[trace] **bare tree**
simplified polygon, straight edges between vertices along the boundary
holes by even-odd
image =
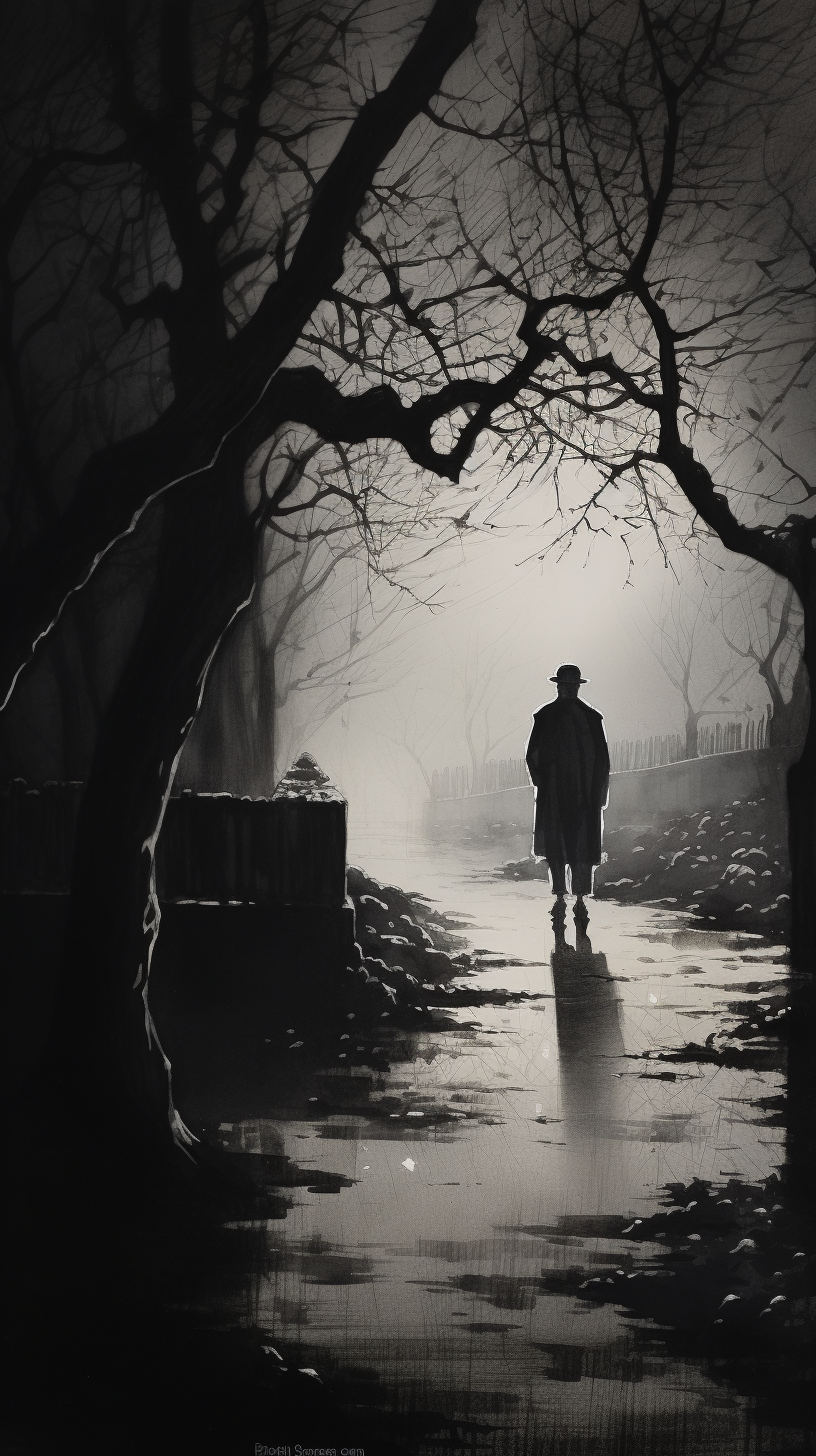
[[[480,84],[450,88],[426,109],[448,146],[393,193],[381,188],[361,239],[363,251],[334,295],[338,324],[324,307],[300,341],[322,361],[334,357],[343,382],[386,375],[395,387],[418,392],[433,378],[451,408],[434,437],[458,463],[491,464],[505,483],[531,498],[542,479],[554,482],[541,514],[564,519],[557,545],[585,534],[654,530],[666,556],[679,545],[713,540],[791,583],[804,610],[804,667],[812,679],[816,611],[812,503],[816,495],[800,446],[810,423],[799,400],[813,373],[814,256],[799,209],[814,139],[804,99],[810,88],[814,40],[810,14],[772,0],[674,0],[566,8],[557,0],[522,0],[501,33],[482,42]],[[789,790],[795,950],[804,956],[816,950],[816,727],[810,726]],[[433,196],[424,258],[412,251]],[[484,396],[458,392],[473,375],[483,382]]]
[[[723,601],[721,609],[722,632],[733,651],[753,663],[769,694],[768,744],[775,747],[801,743],[805,735],[809,711],[807,678],[802,652],[803,625],[801,608],[796,600],[793,585],[772,577],[762,568],[756,567],[740,580],[737,590]]]
[[[138,11],[109,0],[63,25],[59,61],[32,45],[25,103],[7,113],[17,164],[1,220],[14,272],[15,335],[47,411],[75,397],[45,343],[48,327],[25,331],[70,297],[94,298],[106,352],[101,384],[119,367],[130,379],[108,444],[88,426],[63,455],[59,517],[12,533],[2,598],[5,629],[0,677],[5,699],[34,649],[42,653],[61,610],[150,503],[164,496],[164,526],[149,608],[99,732],[80,836],[67,947],[76,983],[62,1010],[86,1043],[115,965],[122,993],[104,1028],[108,1082],[144,1059],[142,990],[157,926],[151,855],[175,767],[219,642],[252,596],[258,532],[321,503],[283,468],[246,509],[245,468],[287,424],[311,429],[349,468],[330,490],[366,526],[372,503],[415,501],[433,478],[457,482],[465,469],[535,493],[553,479],[542,513],[565,512],[564,536],[649,526],[670,540],[706,532],[792,583],[804,610],[804,664],[813,680],[816,601],[811,485],[779,429],[794,418],[813,354],[803,319],[813,300],[812,257],[796,205],[804,157],[786,143],[786,127],[811,77],[809,19],[778,0],[634,0],[578,11],[536,0],[484,16],[477,36],[478,0],[438,0],[422,15],[401,11],[399,33],[378,34],[375,15],[295,4],[282,19],[256,0],[209,21],[168,0]],[[790,785],[796,953],[815,946],[816,732],[812,725]],[[100,895],[112,910],[104,936],[95,917]],[[159,1101],[166,1091],[164,1062],[154,1057]],[[384,484],[362,470],[365,460],[375,453]],[[88,1078],[88,1106],[100,1106],[96,1073]],[[456,66],[476,37],[476,63]]]
[[[429,797],[433,795],[432,769],[429,765],[430,755],[444,733],[446,742],[451,742],[451,726],[460,716],[460,705],[455,697],[428,686],[427,675],[423,674],[400,684],[401,692],[392,694],[390,726],[381,730],[400,755],[404,753],[418,771]]]
[[[78,832],[54,1070],[73,1090],[86,1122],[106,1121],[111,1139],[143,1120],[190,1151],[189,1137],[168,1095],[167,1069],[146,1009],[146,983],[158,922],[152,857],[174,771],[218,644],[252,596],[258,529],[302,510],[307,500],[285,469],[249,513],[244,496],[245,464],[286,422],[300,422],[331,441],[401,440],[415,460],[455,478],[461,462],[431,445],[433,424],[450,407],[451,397],[430,396],[409,407],[380,387],[346,397],[328,373],[284,363],[315,310],[333,295],[375,179],[397,145],[475,35],[478,0],[439,0],[424,14],[408,14],[396,35],[378,36],[375,15],[362,30],[352,10],[295,5],[279,20],[261,0],[228,8],[215,19],[168,0],[139,8],[106,1],[64,12],[44,49],[34,13],[17,12],[14,54],[28,57],[9,89],[19,99],[3,115],[14,162],[0,222],[9,269],[6,298],[24,386],[13,400],[19,452],[52,447],[44,422],[75,407],[79,427],[61,439],[57,517],[32,515],[35,473],[9,492],[3,586],[2,700],[7,701],[32,651],[42,651],[67,603],[150,504],[165,495],[163,529],[149,605],[100,728]],[[72,298],[80,298],[102,353],[88,384],[103,399],[107,379],[118,369],[128,381],[105,436],[83,407],[86,365],[78,345],[62,359],[48,331]],[[352,482],[333,490],[352,512],[366,509]],[[368,92],[357,80],[365,55]]]
[[[723,661],[719,630],[709,611],[709,591],[705,578],[697,577],[690,583],[675,582],[671,590],[664,593],[656,614],[649,613],[652,633],[642,635],[666,676],[680,695],[684,710],[685,759],[698,758],[699,723],[701,718],[733,705],[732,692],[751,669],[744,662],[744,654],[737,654],[737,662],[730,650]]]
[[[766,567],[793,587],[803,611],[805,668],[812,683],[816,666],[816,528],[811,507],[816,495],[797,442],[809,426],[799,399],[813,372],[814,253],[799,211],[814,141],[804,100],[812,72],[814,34],[810,14],[767,0],[676,0],[572,9],[533,0],[521,6],[526,30],[505,49],[505,124],[489,140],[504,151],[507,206],[501,241],[481,241],[462,213],[462,227],[479,262],[486,309],[513,301],[523,320],[520,336],[547,355],[500,421],[505,456],[528,481],[545,457],[555,471],[563,542],[584,533],[654,529],[667,553],[683,540],[717,539],[730,551]],[[794,949],[807,962],[816,949],[816,727],[811,720],[801,758],[789,773],[789,809]],[[440,127],[486,136],[461,93],[436,114]]]
[[[385,484],[382,466],[376,465],[376,486],[365,506],[351,516],[333,494],[332,479],[349,471],[348,461],[330,459],[314,445],[293,460],[318,502],[287,520],[271,520],[259,539],[257,587],[251,608],[236,623],[215,664],[211,684],[180,763],[178,782],[195,787],[268,794],[287,764],[289,754],[349,702],[381,693],[400,676],[407,617],[434,597],[434,557],[451,537],[450,516],[437,510],[420,487],[411,511],[408,500],[376,499]],[[364,479],[375,463],[357,460],[356,489],[361,499],[366,492]],[[269,453],[260,474],[265,480],[272,457]]]
[[[332,622],[322,622],[312,631],[300,629],[281,642],[277,654],[283,659],[276,702],[279,749],[278,763],[282,769],[301,743],[349,703],[384,693],[400,675],[402,664],[399,649],[399,626],[404,605],[396,593],[390,593],[390,600],[372,600],[358,578],[354,575],[337,586]]]
[[[464,657],[452,665],[452,675],[459,687],[459,708],[463,733],[471,765],[471,792],[478,792],[483,782],[485,766],[493,753],[511,734],[519,731],[517,723],[501,732],[495,722],[497,709],[507,697],[509,681],[516,665],[508,659],[506,633],[486,650],[476,633],[470,635]]]

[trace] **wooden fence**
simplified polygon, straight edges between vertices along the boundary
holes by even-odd
[[[491,760],[474,770],[464,765],[433,772],[431,783],[431,799],[456,799],[530,785],[524,758],[497,761]],[[675,733],[630,740],[617,740],[610,744],[611,772],[618,773],[661,766],[686,760],[686,734]],[[764,715],[759,720],[720,722],[698,727],[698,757],[724,753],[765,748],[766,744],[766,719]]]
[[[483,794],[528,785],[529,779],[524,758],[505,760],[491,760],[477,768],[476,772],[464,765],[433,772],[431,783],[431,798],[462,798],[474,794]]]
[[[665,765],[686,759],[684,734],[655,735],[646,739],[617,741],[610,745],[610,753],[612,772],[622,772]],[[766,746],[766,721],[764,716],[758,720],[721,722],[698,727],[698,757],[745,750],[761,749]]]

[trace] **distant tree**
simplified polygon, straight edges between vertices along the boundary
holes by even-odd
[[[706,581],[690,568],[688,581],[674,583],[671,589],[664,593],[657,611],[649,614],[650,631],[642,634],[650,650],[682,700],[684,713],[685,759],[698,758],[700,719],[733,706],[732,692],[751,670],[737,650],[723,652],[723,640],[730,650],[731,645],[721,634],[710,610],[710,594]]]
[[[752,663],[767,689],[770,700],[767,743],[774,747],[798,744],[805,738],[809,713],[807,676],[802,653],[803,622],[801,609],[796,599],[793,585],[772,577],[762,568],[756,567],[739,580],[737,588],[722,602],[721,615],[722,632],[733,651]]]
[[[189,787],[268,795],[298,749],[347,703],[385,691],[400,670],[400,659],[392,638],[404,605],[397,590],[369,595],[359,576],[364,569],[355,555],[360,543],[327,544],[323,536],[309,538],[262,577],[260,603],[240,620],[218,660],[207,697],[189,739],[177,782]],[[277,576],[283,578],[270,603],[263,606],[263,596]]]
[[[215,663],[207,695],[185,748],[177,781],[187,786],[267,795],[289,763],[289,757],[347,703],[382,693],[400,677],[407,616],[426,605],[435,592],[433,559],[452,536],[449,516],[436,510],[426,490],[418,489],[411,512],[405,499],[387,489],[387,475],[380,461],[357,459],[355,487],[361,507],[352,514],[333,496],[333,479],[348,472],[348,464],[314,445],[294,455],[289,468],[298,472],[318,503],[286,520],[271,520],[259,538],[256,593],[251,606],[235,624]],[[262,477],[272,461],[269,453],[261,471]]]
[[[400,683],[400,689],[392,694],[388,719],[389,725],[380,730],[400,755],[405,754],[418,772],[429,796],[433,795],[434,756],[448,754],[457,730],[456,723],[461,711],[459,701],[446,690],[447,686],[430,681],[427,669]]]
[[[520,729],[517,720],[507,727],[496,723],[496,714],[506,703],[510,680],[518,666],[509,655],[506,632],[487,648],[476,631],[469,636],[465,652],[452,666],[452,677],[458,688],[458,700],[462,731],[470,760],[471,792],[477,792],[483,785],[485,767],[500,745]]]

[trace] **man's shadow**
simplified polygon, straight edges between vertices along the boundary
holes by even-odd
[[[604,952],[594,951],[588,933],[588,916],[576,916],[575,947],[567,943],[564,901],[557,901],[552,916],[556,942],[550,961],[554,983],[562,1110],[565,1130],[584,1137],[610,1137],[621,1116],[618,1107],[620,1083],[614,1076],[622,1070],[625,1051],[621,1024],[620,1005]]]

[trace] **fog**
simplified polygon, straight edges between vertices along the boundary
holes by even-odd
[[[523,757],[532,712],[556,693],[549,679],[561,661],[577,662],[588,681],[581,694],[604,715],[609,742],[683,731],[685,711],[682,699],[660,664],[658,618],[667,601],[686,598],[702,603],[705,616],[695,649],[692,682],[701,697],[735,660],[716,628],[718,602],[738,585],[746,563],[706,544],[701,558],[674,542],[668,550],[647,530],[621,537],[599,533],[580,535],[567,547],[553,543],[562,524],[534,530],[513,522],[495,530],[477,525],[463,528],[435,555],[425,583],[432,605],[403,603],[401,624],[383,647],[373,649],[383,686],[340,706],[326,721],[311,721],[297,700],[284,710],[281,738],[289,737],[293,753],[310,751],[348,798],[350,826],[418,823],[428,790],[422,774],[470,762],[464,711],[470,702],[474,752],[493,760]],[[737,688],[718,704],[721,717],[763,712],[767,694],[757,674],[739,663]]]

